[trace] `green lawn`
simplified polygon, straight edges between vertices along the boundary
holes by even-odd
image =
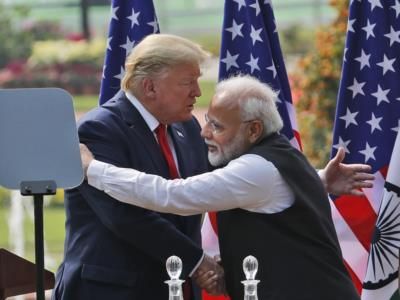
[[[47,253],[51,258],[55,262],[53,266],[48,267],[51,271],[55,272],[63,257],[65,231],[64,227],[65,217],[64,209],[62,207],[58,208],[44,208],[44,232],[47,249]],[[24,220],[25,252],[24,258],[30,261],[34,262],[35,249],[34,240],[34,226],[33,221],[25,212]],[[9,228],[8,223],[9,209],[4,203],[0,202],[0,248],[4,248],[12,252],[11,246],[9,242]]]
[[[90,110],[98,105],[98,95],[73,95],[74,105],[74,110],[77,112],[84,112]],[[215,82],[211,81],[201,80],[200,85],[202,92],[202,96],[197,99],[196,107],[207,107],[209,103],[214,92]]]
[[[98,95],[73,95],[74,110],[77,112],[85,112],[97,106],[98,104]]]

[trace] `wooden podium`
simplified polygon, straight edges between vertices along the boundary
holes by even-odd
[[[4,249],[0,249],[0,300],[4,300],[8,297],[31,293],[36,291],[36,269],[35,264],[8,251]],[[53,288],[55,283],[54,274],[46,270],[44,278],[44,286],[46,290]]]

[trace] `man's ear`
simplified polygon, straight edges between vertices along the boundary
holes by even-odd
[[[248,136],[250,143],[254,144],[255,143],[259,140],[263,133],[264,129],[264,123],[259,120],[253,120],[249,125],[248,130],[249,136]]]
[[[155,96],[155,90],[154,81],[150,78],[147,77],[143,79],[141,83],[145,97],[152,98],[156,97]]]

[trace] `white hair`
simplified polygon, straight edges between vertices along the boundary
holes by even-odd
[[[256,78],[248,75],[236,75],[218,83],[216,87],[215,96],[225,102],[227,106],[231,106],[239,104],[240,112],[242,121],[254,120],[256,119],[262,121],[264,126],[263,137],[264,137],[277,132],[283,128],[283,122],[276,106],[277,95],[270,86],[260,81]]]

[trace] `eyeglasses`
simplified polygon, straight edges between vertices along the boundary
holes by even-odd
[[[206,114],[204,115],[205,119],[205,123],[206,122],[205,126],[210,126],[212,134],[218,134],[222,132],[225,129],[223,125],[214,120],[210,120],[208,114]]]
[[[212,134],[218,134],[222,133],[225,129],[225,127],[217,121],[209,119],[208,113],[204,115],[205,119],[205,126],[210,126]],[[251,119],[253,120],[249,120],[241,121],[241,123],[247,123],[255,121],[255,119]]]

